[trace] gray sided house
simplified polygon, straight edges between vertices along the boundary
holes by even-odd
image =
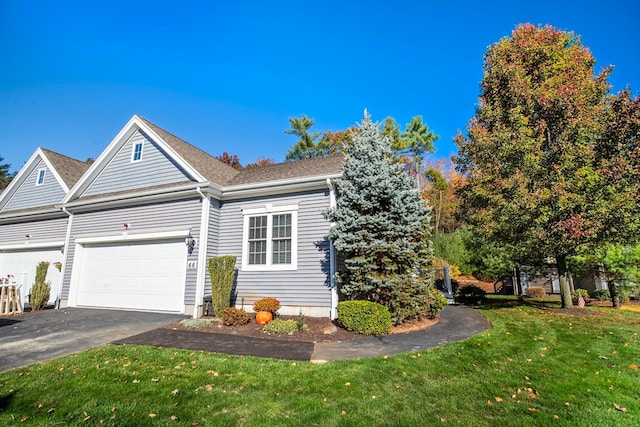
[[[44,260],[50,263],[47,275],[47,281],[51,282],[50,303],[54,303],[61,292],[62,272],[53,264],[62,262],[70,215],[57,206],[86,171],[90,165],[43,148],[38,148],[5,190],[0,195],[0,276],[21,287],[22,301],[26,301],[35,279],[36,264]]]
[[[62,258],[63,266],[59,296],[62,307],[76,306],[177,312],[195,316],[200,315],[203,297],[211,293],[206,260],[212,256],[233,255],[237,256],[234,304],[250,309],[255,300],[269,295],[281,301],[283,314],[297,314],[302,311],[309,316],[333,316],[338,298],[331,282],[333,266],[330,246],[327,237],[330,224],[323,218],[322,211],[335,203],[331,181],[341,175],[342,157],[330,157],[264,166],[238,171],[140,117],[134,115],[79,180],[65,192],[52,210],[64,224],[57,255]],[[13,230],[16,222],[2,226]],[[32,222],[23,218],[25,225]]]

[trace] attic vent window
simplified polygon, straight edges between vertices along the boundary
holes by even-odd
[[[134,144],[133,148],[131,161],[134,162],[140,161],[142,157],[142,153],[143,147],[142,141],[138,143]]]
[[[45,174],[45,169],[39,169],[37,175],[36,186],[39,186],[44,184]]]

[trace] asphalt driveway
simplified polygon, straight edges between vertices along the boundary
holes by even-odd
[[[0,317],[0,372],[74,353],[152,330],[185,318],[184,315],[161,313],[109,310],[81,308],[69,308],[65,309],[30,312],[21,315]]]

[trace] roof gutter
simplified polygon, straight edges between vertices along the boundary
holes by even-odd
[[[214,196],[221,194],[220,187],[214,184],[208,182],[204,183],[199,182],[175,187],[154,189],[141,191],[129,192],[122,194],[86,199],[81,199],[55,206],[60,209],[64,208],[73,210],[78,208],[87,207],[91,210],[126,205],[129,201],[133,199],[138,203],[142,203],[163,201],[176,200],[193,194],[194,189],[198,195],[202,195],[202,189],[205,188],[208,193]]]
[[[315,176],[293,179],[289,179],[228,186],[223,188],[221,200],[227,200],[266,195],[275,195],[285,193],[289,193],[292,191],[302,191],[322,189],[326,189],[326,181],[340,177],[342,173],[337,173],[330,175]]]

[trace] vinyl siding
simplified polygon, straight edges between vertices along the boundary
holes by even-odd
[[[91,184],[82,196],[89,196],[126,190],[130,190],[191,180],[187,174],[161,150],[159,146],[141,131],[137,131],[120,150],[102,172]],[[140,142],[144,143],[141,160],[135,162],[131,162],[133,146]]]
[[[67,267],[63,283],[62,294],[62,299],[68,299],[71,273],[75,249],[75,236],[88,236],[109,233],[117,234],[124,231],[123,224],[126,223],[130,224],[129,232],[159,231],[165,228],[191,228],[191,235],[197,237],[200,231],[201,199],[197,197],[192,199],[136,206],[74,214],[70,243],[66,256]],[[195,298],[197,269],[185,266],[186,272],[186,282],[184,300],[185,305],[194,304]],[[198,261],[196,249],[187,257],[187,264]]]
[[[12,198],[8,201],[2,209],[3,212],[51,205],[58,203],[64,198],[65,194],[63,189],[55,178],[51,171],[46,165],[44,161],[40,161],[16,191]],[[40,169],[45,169],[45,175],[43,185],[36,185],[37,176]]]
[[[260,298],[270,296],[278,298],[284,306],[297,306],[327,307],[327,316],[331,301],[329,269],[329,245],[327,237],[330,225],[323,217],[322,211],[329,207],[328,191],[292,194],[285,196],[227,202],[222,205],[220,220],[218,255],[231,254],[238,256],[236,265],[238,269],[237,288],[237,304],[244,298],[245,307]],[[279,204],[298,204],[298,256],[297,271],[241,271],[243,221],[242,208],[266,203]]]
[[[59,218],[35,221],[15,223],[0,225],[0,246],[8,244],[13,244],[23,242],[27,240],[25,236],[30,234],[29,244],[34,244],[44,242],[61,241],[65,240],[68,218],[66,214]]]

